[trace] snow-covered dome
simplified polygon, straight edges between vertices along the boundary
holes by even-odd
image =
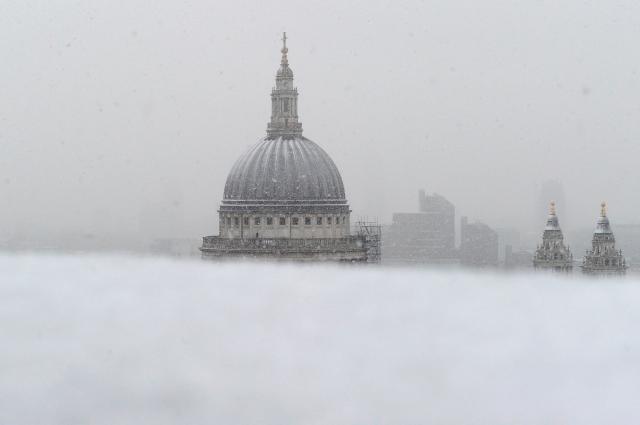
[[[302,136],[281,136],[270,138],[263,138],[238,159],[229,174],[225,185],[224,201],[322,201],[330,203],[346,203],[342,179],[336,166],[328,154],[314,142]]]
[[[288,64],[286,41],[286,34],[283,34],[282,58],[271,93],[271,115],[265,136],[238,158],[228,175],[218,213],[219,236],[204,236],[201,249],[203,256],[226,257],[279,258],[300,261],[338,261],[342,262],[367,261],[370,243],[361,235],[351,235],[350,213],[341,176],[332,159],[320,146],[302,135],[303,130],[298,113],[298,92],[293,83],[293,73]]]
[[[238,159],[229,174],[225,185],[223,205],[278,204],[316,205],[320,204],[338,206],[340,211],[348,210],[342,178],[335,164],[326,152],[314,142],[302,136],[302,125],[299,120],[298,111],[298,92],[293,83],[293,73],[287,60],[286,33],[283,37],[282,59],[276,75],[276,83],[271,93],[271,119],[267,126],[267,136],[261,139]]]

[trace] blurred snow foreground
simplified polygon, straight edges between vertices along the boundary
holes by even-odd
[[[625,280],[585,280],[547,276],[483,275],[377,268],[214,263],[116,257],[5,257],[0,257],[0,309],[2,345],[0,352],[0,424],[11,424],[551,424],[640,423],[640,282]]]

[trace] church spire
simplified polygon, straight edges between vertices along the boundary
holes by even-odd
[[[282,54],[280,67],[277,72],[276,77],[276,85],[272,90],[271,96],[272,102],[272,108],[271,119],[267,129],[267,136],[271,138],[282,137],[286,137],[291,138],[301,136],[302,132],[302,126],[298,119],[297,99],[298,95],[297,89],[293,87],[293,72],[289,66],[288,59],[287,37],[285,31],[282,38],[283,45],[281,51]]]
[[[592,249],[588,250],[583,260],[582,268],[585,273],[594,274],[624,274],[627,268],[626,261],[621,250],[615,248],[615,237],[611,229],[609,219],[607,216],[607,206],[605,202],[602,202],[600,216],[598,219],[592,240]]]
[[[288,56],[287,58],[288,49],[286,45],[287,35],[286,37],[286,32],[283,32],[283,38],[282,36],[283,46],[281,50],[282,56],[281,62],[281,66],[288,66]]]
[[[556,211],[556,204],[552,200],[549,207],[549,214],[542,238],[542,244],[539,245],[534,256],[533,263],[535,268],[550,269],[560,271],[570,271],[572,268],[573,257],[569,247],[564,245],[564,239],[562,231],[560,227]]]

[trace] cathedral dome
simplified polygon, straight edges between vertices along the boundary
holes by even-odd
[[[288,62],[286,42],[286,35],[284,33],[281,63],[276,75],[276,84],[271,93],[271,119],[267,126],[267,136],[252,147],[238,159],[229,174],[225,185],[223,202],[224,206],[259,204],[268,204],[272,205],[285,204],[306,205],[329,204],[341,211],[347,208],[343,183],[338,169],[327,153],[317,144],[302,136],[302,125],[299,120],[298,111],[298,92],[293,83],[293,74]]]
[[[201,251],[207,257],[278,258],[299,261],[328,261],[351,262],[368,260],[372,233],[351,235],[350,210],[345,195],[344,185],[338,169],[328,154],[314,142],[302,136],[302,126],[298,113],[298,91],[293,82],[293,72],[288,64],[286,34],[283,32],[280,67],[276,73],[275,84],[271,91],[271,116],[266,129],[267,134],[238,158],[228,175],[218,213],[219,236],[204,236]]]
[[[290,202],[321,201],[325,203],[346,203],[343,182],[337,167],[327,153],[315,143],[305,137],[299,136],[291,137],[279,136],[263,138],[238,159],[229,174],[224,188],[224,201],[277,201]]]

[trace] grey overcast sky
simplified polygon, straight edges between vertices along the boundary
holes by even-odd
[[[324,1],[121,1],[5,0],[0,3],[0,235],[99,234],[133,238],[196,237],[217,232],[217,211],[227,174],[237,157],[264,135],[270,112],[269,94],[279,62],[281,31],[289,33],[289,59],[300,94],[300,116],[306,136],[320,144],[332,157],[342,173],[354,218],[367,215],[389,223],[393,211],[415,211],[419,187],[445,196],[457,206],[457,212],[502,227],[535,228],[533,219],[540,183],[551,178],[563,182],[568,206],[566,215],[559,211],[563,227],[591,226],[598,214],[600,200],[607,199],[612,223],[640,223],[640,167],[640,1],[527,0]]]

